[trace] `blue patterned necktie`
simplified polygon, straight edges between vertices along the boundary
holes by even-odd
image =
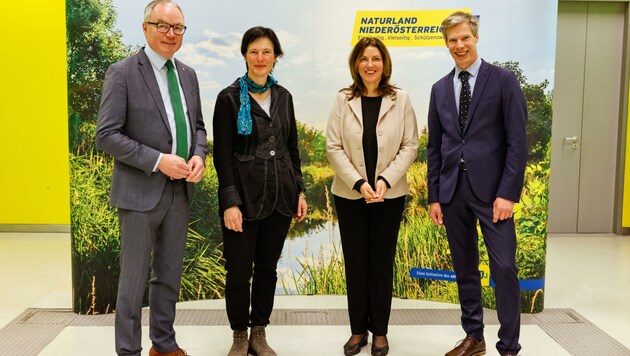
[[[469,81],[470,73],[466,71],[459,72],[459,78],[462,84],[460,95],[459,108],[459,123],[461,131],[463,132],[468,118],[469,109],[471,101],[471,94]]]

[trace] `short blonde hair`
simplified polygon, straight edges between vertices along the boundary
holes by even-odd
[[[447,39],[447,30],[463,23],[468,23],[472,33],[474,37],[477,37],[479,26],[479,21],[477,16],[461,11],[457,11],[448,16],[441,24],[442,35],[446,43]]]

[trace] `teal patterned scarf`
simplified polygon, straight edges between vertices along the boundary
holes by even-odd
[[[268,75],[267,81],[264,86],[257,84],[250,79],[246,72],[245,75],[239,78],[240,92],[240,106],[237,119],[237,130],[239,135],[247,135],[251,134],[252,130],[251,107],[249,92],[258,93],[262,93],[269,89],[272,86],[278,83],[276,79],[272,75]]]

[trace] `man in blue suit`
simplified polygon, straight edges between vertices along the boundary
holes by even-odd
[[[477,17],[465,12],[455,12],[442,22],[442,34],[457,67],[433,85],[428,115],[429,138],[427,147],[429,215],[435,224],[445,226],[457,281],[462,314],[461,320],[466,336],[446,356],[469,356],[484,355],[486,350],[483,332],[484,328],[479,261],[477,222],[479,222],[490,260],[490,271],[496,285],[495,293],[498,318],[500,322],[499,341],[496,346],[501,355],[517,355],[521,347],[518,341],[520,329],[520,291],[516,263],[516,238],[513,214],[514,204],[520,199],[527,157],[526,131],[527,109],[525,100],[515,75],[510,71],[487,63],[478,56],[476,46],[479,39]]]

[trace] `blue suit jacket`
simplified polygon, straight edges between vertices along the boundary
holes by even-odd
[[[467,164],[469,180],[473,191],[480,200],[491,203],[498,197],[517,202],[521,193],[528,152],[526,140],[527,106],[516,76],[509,70],[482,61],[474,89],[466,127],[461,132],[456,105],[453,82],[454,70],[434,84],[432,88],[428,116],[429,137],[427,147],[428,183],[428,196],[429,202],[449,203],[453,196],[457,182],[460,159],[463,157]]]

